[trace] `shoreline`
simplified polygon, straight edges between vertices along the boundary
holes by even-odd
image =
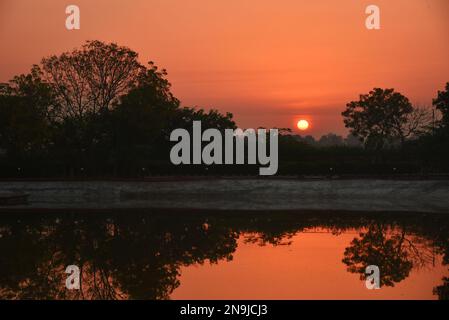
[[[197,210],[258,211],[311,210],[364,211],[375,211],[432,212],[449,213],[449,180],[444,179],[421,180],[354,179],[239,179],[225,178],[227,179],[210,179],[149,181],[18,181],[0,182],[0,193],[7,194],[19,193],[28,195],[29,203],[16,206],[0,206],[7,209],[25,209],[29,208],[44,209],[126,209],[132,210],[157,208],[164,209]]]
[[[276,180],[320,181],[335,180],[378,180],[401,181],[417,181],[440,180],[449,180],[449,173],[443,173],[441,174],[400,174],[378,175],[347,174],[317,175],[284,175],[270,176],[248,175],[230,175],[226,176],[214,175],[203,176],[199,175],[181,176],[151,176],[139,178],[107,177],[84,177],[62,178],[0,178],[0,183],[5,182],[165,182],[188,181],[204,181],[227,180],[265,180],[269,181]]]
[[[380,212],[376,211],[344,210],[295,209],[285,210],[239,210],[217,209],[212,210],[200,208],[159,208],[155,207],[143,208],[31,208],[0,207],[0,215],[4,217],[10,214],[14,215],[18,214],[23,215],[34,214],[57,215],[61,214],[66,215],[81,215],[85,214],[102,215],[128,214],[135,215],[170,215],[177,216],[175,215],[192,216],[220,216],[227,217],[234,216],[247,217],[268,216],[273,214],[290,216],[297,215],[312,217],[327,216],[368,217],[377,217],[380,215],[390,215],[396,217],[419,216],[437,216],[449,218],[449,213],[439,212],[403,211],[390,211]]]

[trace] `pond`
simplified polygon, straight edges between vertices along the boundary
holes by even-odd
[[[142,209],[136,210],[75,211],[63,210],[21,213],[15,212],[1,212],[0,220],[0,299],[436,299],[449,297],[449,215],[443,214],[338,212],[326,211],[263,211],[257,212]],[[369,265],[379,266],[381,289],[369,291],[365,284],[365,268]],[[70,265],[78,266],[81,273],[80,290],[69,290],[66,286],[66,267]]]

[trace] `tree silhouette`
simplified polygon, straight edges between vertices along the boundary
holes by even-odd
[[[88,41],[80,49],[44,58],[40,65],[34,65],[29,74],[14,77],[9,83],[0,85],[0,150],[6,150],[7,161],[16,164],[19,156],[27,165],[32,161],[31,155],[42,154],[42,160],[50,165],[63,166],[66,173],[71,176],[82,170],[87,174],[99,174],[112,171],[114,175],[134,175],[149,164],[165,165],[169,164],[170,132],[176,128],[190,128],[193,120],[199,120],[203,122],[204,127],[235,128],[230,112],[224,115],[215,110],[205,111],[201,109],[191,108],[181,108],[179,100],[173,96],[166,70],[161,70],[151,61],[146,67],[140,64],[137,53],[126,47],[95,41]]]
[[[17,76],[8,83],[0,85],[0,147],[6,150],[10,156],[14,158],[18,156],[29,155],[35,155],[45,151],[48,146],[51,134],[50,124],[53,102],[53,98],[51,90],[39,77],[38,70],[34,67],[30,74]]]
[[[117,102],[120,97],[128,92],[138,84],[139,78],[146,70],[138,61],[138,54],[128,48],[113,43],[107,44],[100,41],[88,41],[79,49],[64,53],[58,56],[54,55],[42,60],[41,66],[37,66],[40,76],[51,86],[57,101],[57,113],[60,119],[75,118],[79,120],[90,114],[94,114],[112,108],[113,104]]]
[[[407,121],[407,115],[413,112],[413,107],[407,98],[393,89],[387,89],[375,88],[367,94],[361,95],[359,101],[353,101],[347,104],[346,109],[342,114],[345,126],[350,129],[351,133],[359,138],[364,142],[366,146],[375,150],[381,150],[386,144],[391,143],[402,136],[400,129]]]
[[[442,123],[443,127],[448,128],[449,126],[449,82],[447,82],[444,91],[438,91],[438,93],[437,98],[433,100],[433,104],[436,108],[438,110],[442,113]]]
[[[178,128],[191,130],[193,120],[202,121],[202,128],[236,129],[232,113],[181,106],[180,102],[172,93],[165,69],[160,69],[152,62],[141,64],[136,52],[126,47],[94,40],[87,42],[78,49],[45,58],[27,74],[15,76],[10,82],[0,85],[0,176],[5,177],[144,177],[150,174],[213,175],[257,174],[257,165],[226,166],[172,166],[169,156],[173,144],[169,138],[171,131]],[[413,108],[407,98],[391,89],[376,89],[349,104],[343,114],[346,126],[351,129],[353,139],[342,142],[342,138],[333,134],[325,136],[318,143],[311,135],[304,138],[293,134],[289,128],[279,130],[279,174],[292,175],[327,175],[331,171],[337,174],[391,174],[393,169],[400,173],[446,172],[448,168],[448,147],[449,135],[443,124],[428,130],[430,118],[435,123],[433,115],[425,108]],[[433,101],[436,109],[447,114],[447,88]],[[382,163],[367,163],[374,157],[382,157]],[[361,139],[367,148],[360,148],[357,139]],[[397,152],[400,141],[403,147]]]
[[[360,238],[356,238],[352,241],[350,246],[345,250],[343,263],[347,265],[349,272],[360,274],[361,280],[365,279],[365,268],[370,265],[375,265],[379,267],[381,271],[380,284],[387,286],[392,286],[408,277],[413,265],[409,258],[409,254],[404,248],[404,234],[399,235],[395,235],[389,238],[386,237],[386,230],[385,226],[375,224],[370,226],[367,232],[360,233]]]

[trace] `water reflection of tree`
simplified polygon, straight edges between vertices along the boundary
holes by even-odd
[[[167,299],[179,285],[180,267],[193,264],[231,260],[237,245],[237,239],[242,235],[250,235],[245,239],[263,246],[268,243],[274,245],[287,244],[293,235],[306,229],[321,228],[336,234],[355,229],[363,230],[345,251],[343,262],[347,264],[349,272],[360,273],[363,278],[366,265],[375,264],[381,268],[383,285],[393,285],[405,279],[413,268],[422,267],[431,263],[435,252],[449,257],[447,233],[449,223],[446,217],[436,217],[430,222],[423,222],[422,216],[409,215],[398,217],[393,215],[377,216],[316,213],[299,215],[295,213],[215,214],[170,214],[152,213],[85,214],[8,215],[3,214],[0,221],[0,298],[83,299]],[[82,268],[82,291],[68,291],[65,287],[65,266],[75,264]],[[447,279],[442,286],[434,289],[441,298],[447,297]]]
[[[0,250],[3,254],[0,263],[1,298],[82,299],[118,299],[122,298],[145,299],[166,299],[179,284],[179,266],[207,261],[214,262],[223,259],[231,259],[236,246],[237,235],[231,230],[217,230],[220,226],[205,227],[204,221],[199,219],[174,223],[168,223],[167,219],[160,220],[153,218],[128,216],[123,218],[107,219],[98,218],[80,219],[60,219],[22,222],[18,219],[0,227]],[[72,264],[78,265],[82,272],[82,291],[69,291],[65,289],[65,267]]]
[[[449,265],[449,224],[438,224],[436,232],[434,232],[433,236],[436,249],[439,253],[443,255],[443,265]],[[442,279],[443,283],[442,284],[434,288],[434,294],[437,295],[440,300],[449,300],[449,277],[445,277]]]
[[[360,274],[361,280],[366,278],[365,270],[368,265],[375,265],[379,267],[381,271],[381,285],[389,286],[393,286],[408,277],[413,268],[422,268],[432,264],[435,260],[435,254],[434,249],[429,240],[417,236],[412,232],[408,232],[405,226],[399,227],[395,225],[374,222],[368,226],[367,231],[361,232],[358,238],[353,239],[350,246],[346,248],[344,255],[343,263],[347,265],[347,271]]]
[[[394,283],[400,282],[408,276],[413,266],[412,262],[408,260],[408,252],[403,249],[403,236],[394,236],[390,238],[386,237],[384,227],[375,225],[370,227],[366,233],[360,233],[360,238],[356,238],[352,241],[350,246],[345,250],[343,262],[348,266],[348,271],[354,273],[359,273],[362,280],[365,276],[365,270],[368,265],[377,265],[382,272],[381,277],[381,285],[394,286]]]

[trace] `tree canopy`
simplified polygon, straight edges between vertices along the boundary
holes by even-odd
[[[367,146],[377,150],[382,149],[386,144],[395,142],[393,141],[404,136],[402,129],[407,122],[407,118],[413,111],[413,106],[407,98],[393,89],[387,89],[375,88],[367,94],[361,95],[358,101],[351,101],[346,105],[346,109],[342,114],[345,126],[350,129],[350,132],[361,139]]]
[[[43,154],[35,152],[44,150],[53,162],[60,163],[70,171],[82,168],[94,167],[94,171],[108,168],[116,174],[121,170],[129,174],[129,167],[135,168],[152,161],[161,161],[169,144],[169,133],[175,127],[188,127],[193,119],[201,120],[212,126],[218,125],[224,128],[235,128],[231,113],[224,115],[214,110],[207,112],[200,109],[181,107],[179,100],[172,93],[166,70],[160,69],[151,61],[146,65],[140,64],[137,53],[126,47],[99,41],[88,41],[81,48],[42,59],[41,63],[33,66],[30,73],[14,77],[10,82],[0,86],[0,148],[6,150],[8,156],[29,154],[33,158]]]

